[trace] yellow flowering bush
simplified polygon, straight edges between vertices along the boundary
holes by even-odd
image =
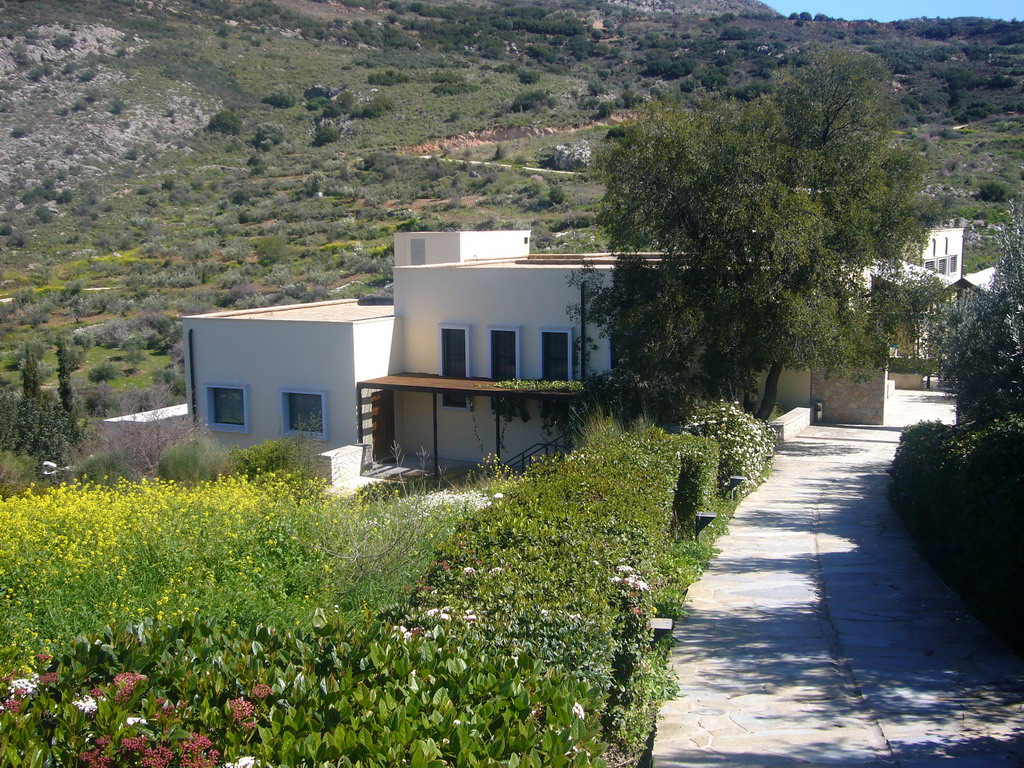
[[[429,516],[412,509],[382,510],[382,504],[297,493],[294,484],[272,478],[255,481],[232,477],[189,486],[159,481],[120,484],[113,487],[70,485],[0,500],[0,660],[23,660],[40,651],[51,651],[78,634],[149,617],[173,619],[197,613],[242,624],[261,622],[283,627],[307,624],[315,608],[350,610],[369,600],[385,600],[405,582],[407,570],[417,568],[416,541],[429,542],[430,530],[444,519],[444,510],[434,509]],[[390,574],[390,581],[375,580],[371,591],[364,583],[375,567]]]

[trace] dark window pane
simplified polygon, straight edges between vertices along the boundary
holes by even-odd
[[[450,377],[467,377],[466,358],[466,334],[464,329],[447,329],[442,329],[442,375]]]
[[[288,430],[315,433],[323,433],[322,397],[318,394],[286,393],[286,401],[288,425]]]
[[[467,377],[466,352],[466,329],[456,329],[444,328],[442,332],[442,368],[441,375],[449,377]],[[442,403],[445,407],[460,408],[468,408],[468,399],[464,396],[460,395],[442,394]]]
[[[451,408],[469,408],[468,396],[451,394],[442,394],[442,405]]]
[[[543,332],[542,337],[542,378],[546,380],[569,380],[569,366],[568,362],[569,348],[569,335],[564,332]]]
[[[515,331],[497,330],[491,330],[491,377],[496,380],[506,380],[516,378],[516,335]]]
[[[214,424],[223,424],[239,426],[244,426],[244,394],[242,389],[230,388],[212,388],[213,420]]]

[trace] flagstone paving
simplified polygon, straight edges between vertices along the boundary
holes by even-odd
[[[820,767],[981,768],[1024,765],[1024,663],[990,635],[915,552],[902,525],[887,501],[888,468],[903,426],[924,419],[953,420],[951,403],[936,392],[900,392],[888,403],[886,426],[814,426],[780,449],[772,478],[739,505],[728,535],[718,542],[722,551],[699,581],[690,588],[689,616],[678,624],[672,662],[680,681],[680,695],[662,707],[654,749],[654,766]]]

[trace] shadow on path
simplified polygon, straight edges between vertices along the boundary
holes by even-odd
[[[904,527],[887,503],[888,467],[900,429],[821,426],[779,451],[775,475],[740,505],[718,558],[690,591],[690,613],[677,630],[672,662],[680,680],[680,696],[664,705],[654,752],[656,766],[897,766],[908,768],[931,766],[1024,766],[1024,665],[981,626],[913,549]],[[935,406],[937,419],[949,414],[937,393],[912,393],[915,412]]]

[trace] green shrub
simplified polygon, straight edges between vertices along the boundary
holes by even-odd
[[[893,498],[916,540],[938,572],[973,605],[980,617],[1005,634],[1006,639],[1019,650],[1024,647],[1024,598],[1018,586],[1024,579],[1024,456],[1024,417],[1014,416],[982,426],[955,426],[932,422],[919,423],[904,430],[893,464]]]
[[[8,450],[0,450],[0,498],[4,498],[15,493],[21,492],[37,479],[36,462],[30,457],[16,454]]]
[[[353,113],[354,117],[369,119],[378,118],[391,111],[395,108],[394,102],[389,98],[382,94],[377,94],[361,105]]]
[[[278,632],[263,626],[242,628],[197,620],[142,625],[79,640],[70,652],[38,660],[18,710],[0,713],[0,748],[16,768],[34,765],[147,764],[147,756],[168,756],[184,765],[240,764],[244,757],[264,766],[384,766],[499,765],[588,767],[602,765],[596,693],[563,671],[548,669],[524,653],[494,654],[480,632],[464,631],[453,640],[443,629],[428,633],[368,620],[349,622],[321,620],[312,631]]]
[[[87,376],[89,380],[94,383],[98,383],[113,380],[120,377],[121,372],[115,364],[109,361],[105,361],[89,369]]]
[[[241,118],[237,114],[230,110],[225,109],[218,112],[212,116],[206,127],[207,131],[229,135],[236,135],[240,134],[242,126]]]
[[[402,84],[409,82],[410,80],[409,76],[398,70],[389,69],[381,71],[375,72],[369,74],[367,79],[369,84],[373,85],[386,86]]]
[[[123,479],[132,479],[133,475],[129,460],[121,451],[110,451],[92,455],[79,462],[76,473],[80,481],[96,484],[108,484],[113,485]]]
[[[546,90],[540,89],[533,90],[522,92],[514,97],[509,108],[509,112],[520,112],[535,111],[545,107],[549,107],[554,106],[554,100]]]
[[[419,585],[407,621],[428,626],[463,620],[485,628],[497,652],[520,648],[554,666],[567,669],[606,696],[602,716],[603,735],[621,752],[633,754],[641,748],[652,724],[652,714],[669,687],[660,650],[652,647],[648,621],[654,615],[655,593],[661,584],[656,563],[669,544],[682,453],[697,463],[710,449],[706,441],[667,434],[657,428],[623,434],[617,429],[589,429],[589,440],[574,454],[533,465],[519,481],[503,483],[487,505],[468,515],[436,549],[434,564]]]
[[[340,132],[336,127],[326,124],[317,128],[312,137],[312,146],[319,147],[336,142],[342,137]]]
[[[737,405],[723,401],[705,406],[699,410],[692,422],[686,426],[686,432],[714,438],[720,446],[720,458],[718,478],[720,492],[727,490],[730,476],[742,476],[747,480],[739,490],[748,492],[761,483],[769,475],[774,451],[774,437],[770,428],[764,423],[745,412]]]
[[[168,447],[161,458],[158,467],[158,477],[164,480],[188,483],[193,483],[213,480],[227,472],[229,465],[228,451],[211,439],[203,437],[194,437]]]
[[[277,89],[270,94],[262,99],[262,103],[266,104],[279,109],[285,109],[294,106],[298,101],[298,97],[291,91],[284,89]]]
[[[929,375],[935,375],[938,368],[938,362],[932,359],[915,357],[890,357],[888,361],[888,369],[890,373]]]
[[[230,451],[230,458],[236,472],[249,479],[256,479],[261,475],[267,474],[288,475],[307,480],[313,480],[321,477],[321,472],[318,462],[319,449],[311,442],[298,439],[270,440],[253,447],[242,449],[237,448]]]
[[[681,435],[679,442],[680,471],[674,501],[674,516],[676,524],[688,529],[697,512],[710,511],[716,498],[718,486],[718,471],[720,460],[720,450],[717,441],[712,438],[703,438],[692,435]]]

